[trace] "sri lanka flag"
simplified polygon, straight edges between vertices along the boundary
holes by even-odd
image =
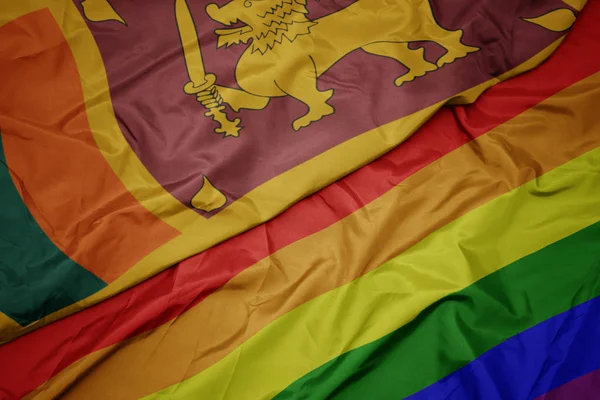
[[[297,0],[221,1],[214,5],[196,1],[2,0],[0,11],[0,119],[2,159],[0,170],[0,396],[7,398],[137,399],[141,398],[288,399],[554,399],[595,398],[600,391],[598,335],[600,246],[600,121],[597,115],[600,102],[600,1],[364,0],[314,3]]]

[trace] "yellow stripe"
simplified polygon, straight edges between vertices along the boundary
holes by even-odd
[[[430,304],[517,260],[600,220],[600,148],[593,150],[457,219],[389,262],[361,278],[308,302],[285,315],[258,333],[212,367],[185,381],[145,398],[197,398],[251,400],[271,398],[298,378],[343,353],[373,341],[408,323]]]

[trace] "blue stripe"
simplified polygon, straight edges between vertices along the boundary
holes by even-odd
[[[410,400],[456,400],[463,399],[510,400],[533,399],[572,380],[600,368],[600,298],[595,298],[539,324],[511,338],[482,355],[456,372],[409,397]]]

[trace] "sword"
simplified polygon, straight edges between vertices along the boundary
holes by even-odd
[[[239,136],[241,118],[235,118],[232,122],[224,112],[225,107],[215,85],[217,75],[205,72],[199,41],[195,25],[186,0],[175,0],[175,9],[176,19],[179,31],[184,54],[185,63],[190,81],[184,87],[185,94],[196,95],[197,101],[204,105],[207,109],[204,115],[210,117],[220,125],[215,130],[216,133],[223,133],[225,137],[230,136]]]

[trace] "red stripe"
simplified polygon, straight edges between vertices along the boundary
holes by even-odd
[[[401,146],[379,159],[310,197],[298,203],[276,218],[182,263],[111,299],[35,331],[8,344],[0,347],[0,360],[12,360],[0,364],[0,387],[19,397],[33,389],[75,361],[94,351],[119,342],[165,323],[192,307],[239,272],[284,246],[323,229],[375,199],[423,167],[574,83],[597,71],[597,44],[593,39],[600,30],[593,16],[600,15],[600,1],[591,1],[567,39],[550,60],[533,71],[498,85],[488,91],[473,105],[442,110],[417,133]]]

